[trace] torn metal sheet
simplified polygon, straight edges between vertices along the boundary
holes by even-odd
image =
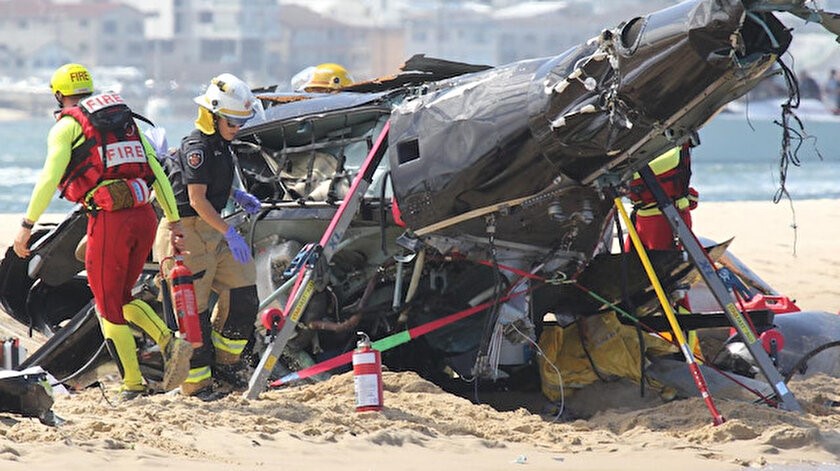
[[[630,20],[556,57],[523,61],[435,83],[421,95],[408,97],[393,113],[390,161],[396,194],[407,223],[415,229],[511,199],[536,194],[560,182],[584,187],[609,171],[626,177],[663,151],[679,143],[713,116],[722,105],[740,96],[765,77],[775,58],[787,49],[792,36],[772,14],[746,15],[742,2],[733,0],[720,2],[696,0]],[[529,218],[520,225],[529,226],[535,221]]]

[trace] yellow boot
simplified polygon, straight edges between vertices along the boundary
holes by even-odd
[[[247,343],[247,340],[233,339],[229,339],[214,330],[211,335],[215,353],[215,364],[213,368],[213,376],[219,383],[231,390],[236,391],[243,391],[248,388],[250,375],[247,367],[241,360],[241,355]]]
[[[193,396],[204,389],[212,387],[213,381],[210,366],[201,366],[203,367],[190,368],[188,377],[181,385],[181,394],[187,396]]]
[[[130,400],[146,393],[146,389],[140,369],[136,351],[136,344],[132,333],[128,325],[113,324],[100,316],[101,329],[108,349],[116,363],[123,380],[119,400]]]

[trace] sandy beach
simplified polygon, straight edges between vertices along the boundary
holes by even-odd
[[[596,384],[574,395],[604,409],[585,420],[553,420],[553,415],[531,413],[521,407],[505,412],[449,394],[414,374],[385,372],[385,408],[380,412],[355,413],[352,374],[338,375],[322,383],[267,392],[252,402],[234,394],[212,404],[171,394],[145,397],[127,404],[110,404],[111,393],[95,388],[57,397],[53,411],[67,422],[58,427],[44,426],[38,420],[0,413],[0,470],[86,469],[104,466],[127,470],[152,469],[252,470],[257,469],[312,470],[462,469],[501,470],[525,468],[544,470],[648,470],[653,469],[718,470],[754,469],[793,470],[840,469],[840,409],[828,405],[840,399],[840,378],[816,377],[791,381],[790,387],[805,410],[801,415],[747,402],[719,400],[716,404],[728,421],[715,427],[701,398],[664,402],[654,394],[640,401],[637,385],[621,383]],[[696,234],[721,241],[734,237],[730,250],[780,293],[794,298],[803,310],[840,311],[840,241],[840,200],[814,200],[774,205],[770,202],[702,203],[693,215]],[[10,245],[21,215],[4,215],[0,217],[0,244]],[[0,336],[25,335],[25,329],[0,312]],[[38,339],[24,339],[34,345]]]
[[[840,226],[840,200],[807,200],[793,202],[783,201],[776,205],[771,202],[701,203],[692,214],[694,232],[698,235],[721,241],[734,237],[729,249],[765,281],[782,294],[796,300],[799,307],[804,310],[821,310],[835,313],[840,311],[840,285],[836,284],[840,276],[840,240],[834,230]]]

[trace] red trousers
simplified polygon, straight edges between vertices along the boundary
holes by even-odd
[[[112,212],[101,211],[90,215],[88,220],[85,262],[89,285],[92,292],[98,313],[111,323],[121,325],[126,323],[123,314],[122,307],[132,300],[131,290],[136,283],[152,248],[156,231],[157,217],[151,205],[147,204],[136,208],[130,208]]]
[[[661,214],[646,216],[636,216],[635,221],[635,227],[641,241],[646,250],[676,250],[677,248],[674,242],[674,235],[665,215]],[[689,209],[685,209],[679,212],[681,216],[690,229],[693,226]],[[690,311],[690,304],[687,296],[677,303]],[[629,236],[625,243],[625,250],[629,250],[631,243]]]

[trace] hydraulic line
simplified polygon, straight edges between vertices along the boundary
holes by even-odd
[[[809,360],[826,349],[840,346],[840,340],[836,340],[822,345],[812,350],[802,357],[790,370],[784,377],[785,383],[789,382],[793,375],[804,368]]]

